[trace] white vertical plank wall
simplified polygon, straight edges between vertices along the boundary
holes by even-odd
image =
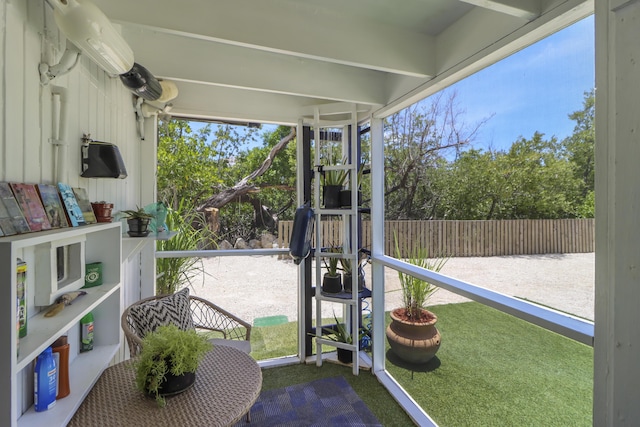
[[[58,77],[45,86],[40,84],[38,64],[45,59],[53,65],[64,51],[65,40],[56,27],[51,8],[42,0],[0,0],[0,55],[2,59],[0,70],[0,181],[35,183],[56,183],[59,179],[73,186],[86,188],[92,201],[105,200],[114,202],[116,211],[146,204],[154,198],[155,158],[145,160],[146,164],[141,168],[142,143],[154,148],[156,144],[155,126],[151,126],[152,132],[147,132],[145,141],[141,141],[138,135],[131,93],[123,87],[119,79],[110,77],[87,58],[82,56],[77,66],[67,74]],[[88,132],[93,139],[115,143],[121,151],[128,174],[127,179],[90,179],[81,177],[80,151],[81,137]],[[61,135],[65,136],[66,146],[59,149],[61,170],[58,179],[54,170],[54,148],[50,141],[53,135],[52,92],[64,92],[63,103],[66,107],[66,122],[61,124]],[[127,259],[123,268],[123,306],[128,305],[140,296],[140,255]],[[145,155],[155,156],[155,151],[147,149]],[[147,183],[143,190],[141,182]]]

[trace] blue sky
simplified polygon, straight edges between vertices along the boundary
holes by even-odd
[[[466,123],[474,123],[483,118],[493,116],[481,130],[474,143],[474,148],[506,149],[521,136],[529,139],[537,130],[547,137],[556,136],[560,140],[572,134],[575,123],[568,118],[569,114],[582,109],[583,94],[595,87],[594,52],[594,22],[591,16],[467,78],[451,87],[457,91],[457,101],[461,110],[465,112],[464,117]]]

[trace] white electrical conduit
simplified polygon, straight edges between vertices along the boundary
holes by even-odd
[[[66,128],[67,106],[67,89],[62,87],[51,85],[52,103],[52,136],[50,141],[53,145],[53,183],[65,181],[62,175],[66,167]]]

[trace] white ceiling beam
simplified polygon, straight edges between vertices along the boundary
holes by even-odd
[[[541,7],[540,0],[460,0],[466,3],[472,4],[476,6],[505,14],[530,21],[531,21],[541,15]]]
[[[287,55],[277,55],[230,45],[191,39],[169,34],[138,29],[130,30],[126,29],[122,32],[135,53],[136,60],[158,77],[216,85],[315,98],[325,98],[331,100],[372,104],[383,104],[385,100],[385,74],[380,72],[292,57]],[[159,50],[165,53],[158,55]]]
[[[320,104],[325,101],[319,99],[291,96],[281,94],[253,91],[227,87],[195,84],[188,82],[178,82],[180,94],[172,103],[173,107],[170,113],[174,116],[205,119],[222,119],[232,121],[247,121],[288,125],[295,125],[306,106]]]
[[[387,26],[360,18],[348,17],[301,2],[295,3],[276,0],[268,1],[241,0],[221,1],[183,0],[177,2],[159,2],[155,0],[96,0],[96,4],[112,21],[127,25],[135,25],[196,38],[310,59],[417,77],[425,77],[433,74],[435,54],[433,37]]]

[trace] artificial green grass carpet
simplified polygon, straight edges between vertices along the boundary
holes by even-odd
[[[386,368],[396,379],[440,426],[545,426],[592,426],[593,348],[584,345],[475,302],[431,307],[438,316],[437,326],[442,336],[442,344],[435,358],[424,367],[410,367],[399,362],[387,351]],[[268,327],[256,328],[252,331],[252,356],[258,360],[293,354],[297,351],[296,343],[297,325],[295,321],[287,324]],[[272,386],[281,387],[335,374],[334,369],[349,369],[325,363],[322,368],[301,365],[294,367],[263,370],[266,379],[279,379]],[[394,420],[384,419],[384,414],[397,412],[397,405],[386,392],[369,401],[364,395],[368,389],[375,390],[383,387],[374,380],[375,386],[354,388],[385,426],[406,425]],[[368,372],[362,372],[360,377],[371,377]],[[349,380],[358,377],[342,374]]]
[[[437,326],[442,336],[442,344],[435,358],[424,367],[411,369],[399,362],[387,351],[387,369],[440,426],[592,426],[593,348],[584,345],[475,302],[437,306],[431,308],[438,317]]]

